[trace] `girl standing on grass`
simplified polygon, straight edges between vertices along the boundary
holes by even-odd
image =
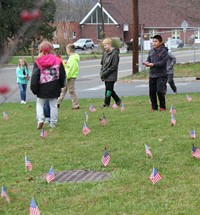
[[[28,65],[26,61],[24,61],[26,60],[21,58],[20,60],[19,58],[18,66],[16,70],[17,82],[17,83],[19,87],[21,100],[21,104],[26,104],[26,95],[27,85],[30,78],[30,70],[28,69]]]

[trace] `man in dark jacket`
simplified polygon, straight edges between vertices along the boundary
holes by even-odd
[[[59,97],[61,90],[65,85],[65,81],[66,75],[62,62],[60,59],[53,55],[53,48],[52,44],[47,41],[43,41],[39,46],[39,51],[40,53],[34,65],[31,81],[31,89],[33,94],[37,95],[36,109],[37,115],[38,124],[37,129],[42,129],[44,122],[44,113],[43,109],[44,105],[47,100],[49,101],[50,109],[50,127],[52,128],[56,127],[58,114],[57,103],[57,98]]]
[[[117,105],[120,106],[122,101],[121,100],[118,96],[114,90],[114,85],[117,80],[118,72],[119,56],[119,52],[115,49],[112,46],[112,40],[109,38],[105,38],[102,43],[105,51],[102,57],[101,64],[102,65],[100,75],[102,81],[105,81],[105,97],[103,107],[109,107],[111,98],[112,97]]]
[[[166,66],[168,58],[168,51],[166,47],[164,45],[162,41],[162,37],[159,35],[155,35],[153,38],[153,47],[149,52],[149,54],[147,60],[144,64],[146,67],[150,67],[149,86],[149,94],[151,102],[151,111],[158,110],[157,99],[157,95],[159,100],[160,106],[160,111],[165,111],[166,109],[165,99],[166,89],[167,76],[166,73]]]

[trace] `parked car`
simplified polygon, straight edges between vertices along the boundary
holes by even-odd
[[[129,40],[131,41],[126,42],[127,48],[128,51],[132,51],[133,47],[133,39]],[[141,40],[139,36],[138,41],[138,50],[141,50]]]
[[[75,49],[80,49],[85,50],[89,48],[92,49],[94,48],[94,43],[92,39],[86,38],[82,38],[80,39],[75,42],[74,43]]]
[[[182,48],[184,45],[183,41],[179,39],[168,39],[168,40],[165,44],[166,47],[171,48]]]

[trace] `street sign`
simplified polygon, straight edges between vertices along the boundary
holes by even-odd
[[[181,29],[182,27],[184,32],[185,32],[189,25],[187,22],[187,21],[184,20],[181,24]]]

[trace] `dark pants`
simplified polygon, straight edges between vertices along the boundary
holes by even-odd
[[[162,77],[158,78],[150,78],[149,81],[149,94],[151,102],[152,108],[152,109],[156,110],[158,109],[157,100],[157,95],[159,100],[160,106],[160,108],[162,108],[166,109],[165,100],[166,89],[166,85],[167,79],[165,77]]]
[[[110,105],[111,96],[113,98],[116,103],[117,103],[121,100],[120,99],[114,90],[114,86],[115,82],[113,81],[105,81],[105,97],[104,104],[108,106]]]
[[[173,78],[173,74],[168,74],[167,76],[167,80],[170,86],[174,93],[175,92],[176,94],[177,90],[177,86],[176,88]]]
[[[50,118],[50,109],[49,100],[46,100],[46,101],[43,108],[44,110],[44,114],[45,118]]]

